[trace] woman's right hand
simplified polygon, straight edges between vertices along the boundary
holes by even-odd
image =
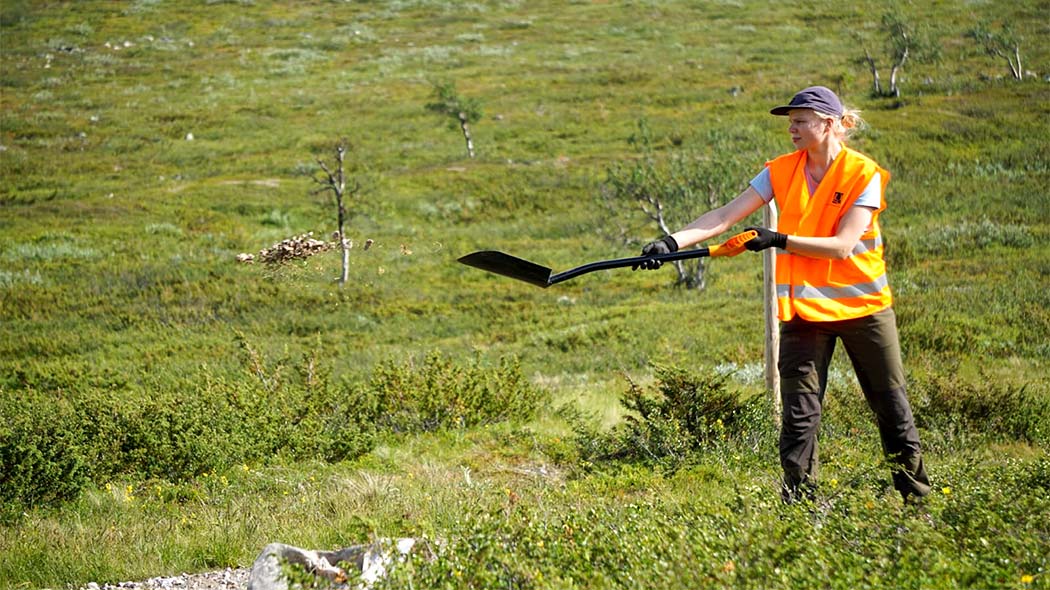
[[[676,252],[678,249],[678,244],[672,236],[669,235],[645,245],[642,250],[641,256],[645,257]],[[632,266],[632,270],[642,269],[651,270],[659,269],[662,265],[662,261],[650,259]]]

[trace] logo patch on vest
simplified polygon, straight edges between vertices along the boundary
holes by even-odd
[[[844,194],[843,192],[835,192],[832,200],[830,205],[841,205]]]

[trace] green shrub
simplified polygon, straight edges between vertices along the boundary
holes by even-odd
[[[948,437],[969,433],[977,433],[1004,439],[1022,441],[1044,445],[1050,444],[1050,395],[1026,387],[1006,384],[989,377],[979,384],[961,378],[954,372],[931,374],[913,379],[911,394],[919,427],[937,430]]]
[[[901,306],[898,315],[899,328],[902,335],[902,347],[906,355],[914,351],[931,351],[956,355],[976,352],[990,354],[1003,347],[989,340],[990,329],[985,321],[966,314],[960,309],[954,310],[942,308],[934,299],[934,295],[930,295],[912,306]]]
[[[285,371],[284,360],[266,368],[251,348],[245,345],[245,362],[250,379],[228,379],[206,373],[192,377],[177,393],[146,396],[139,392],[87,392],[69,399],[33,391],[5,397],[0,410],[3,423],[0,427],[0,508],[9,516],[29,507],[48,505],[74,498],[91,480],[99,484],[122,475],[179,482],[235,465],[282,460],[318,459],[330,462],[357,458],[372,449],[378,432],[402,433],[477,426],[507,420],[529,420],[547,395],[527,381],[516,361],[504,360],[494,369],[476,363],[459,364],[437,354],[428,355],[421,364],[385,362],[376,367],[369,382],[338,386],[310,371]]]
[[[75,406],[65,398],[47,399],[35,392],[9,394],[5,392],[0,398],[0,517],[5,519],[32,506],[56,503],[74,498],[88,481],[90,474],[83,447],[84,434],[76,418]]]
[[[419,364],[412,360],[399,364],[388,362],[376,367],[369,385],[370,410],[383,429],[398,432],[432,431],[443,428],[464,428],[508,420],[525,420],[531,417],[542,402],[546,401],[546,394],[527,381],[516,360],[503,359],[497,368],[488,371],[476,362],[469,365],[459,365],[436,353],[431,353]]]
[[[766,414],[761,397],[743,398],[728,388],[729,376],[713,371],[698,373],[675,367],[656,366],[655,371],[657,393],[652,394],[632,381],[619,403],[628,411],[623,422],[604,434],[596,431],[579,420],[575,420],[574,429],[581,448],[581,456],[589,460],[608,458],[636,459],[674,467],[679,465],[691,454],[717,441],[738,440],[745,436],[760,436],[771,431],[772,423]]]

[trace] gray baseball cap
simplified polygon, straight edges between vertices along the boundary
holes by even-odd
[[[770,113],[774,115],[787,115],[791,109],[811,109],[824,114],[842,117],[844,110],[842,104],[836,94],[828,88],[821,86],[811,86],[799,92],[794,96],[789,104],[773,108]]]

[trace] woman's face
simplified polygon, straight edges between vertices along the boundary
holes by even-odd
[[[809,149],[821,144],[826,140],[831,128],[831,121],[820,116],[811,109],[793,109],[788,113],[789,125],[789,132],[793,143],[797,149]]]

